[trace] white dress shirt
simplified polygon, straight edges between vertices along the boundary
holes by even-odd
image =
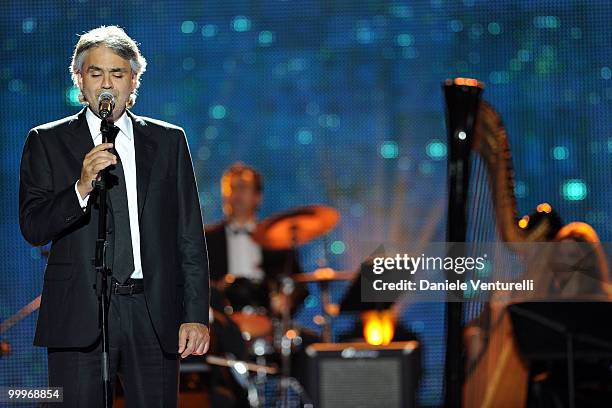
[[[242,226],[232,223],[226,225],[227,248],[228,258],[228,273],[237,278],[241,277],[246,278],[258,283],[262,281],[264,277],[264,273],[261,268],[262,258],[262,252],[261,248],[253,239],[251,235],[257,225],[252,221]]]
[[[132,122],[125,111],[122,116],[114,123],[120,130],[116,138],[114,146],[121,159],[125,177],[132,244],[135,271],[129,276],[134,279],[143,279],[141,262],[140,243],[140,234],[138,216],[136,174],[135,149],[134,144],[133,126]],[[101,119],[94,114],[88,107],[86,113],[86,119],[95,147],[102,143],[102,135],[100,131]],[[75,190],[82,208],[86,208],[89,197],[81,198],[75,183]]]

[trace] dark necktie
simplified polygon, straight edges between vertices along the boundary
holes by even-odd
[[[108,195],[112,206],[114,226],[113,230],[114,238],[114,243],[112,269],[112,274],[113,278],[123,283],[129,278],[134,271],[134,263],[131,233],[125,177],[121,160],[117,152],[117,165],[109,167],[108,177],[109,185]]]

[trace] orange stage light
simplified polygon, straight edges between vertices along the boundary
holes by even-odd
[[[366,342],[371,345],[388,345],[392,341],[395,329],[395,323],[392,311],[388,310],[383,311],[367,311],[362,314],[363,326],[363,332]]]

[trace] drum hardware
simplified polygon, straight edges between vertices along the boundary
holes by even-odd
[[[351,281],[356,275],[356,273],[347,271],[335,271],[331,268],[320,268],[311,273],[304,273],[295,275],[292,277],[295,282],[306,283],[319,283],[321,293],[320,297],[323,314],[315,317],[314,322],[323,328],[323,342],[331,342],[332,324],[332,318],[338,313],[338,309],[337,305],[332,304],[329,291],[329,283],[335,281]]]
[[[240,386],[247,391],[247,399],[251,408],[258,408],[264,405],[264,397],[260,395],[259,388],[267,375],[274,375],[278,373],[277,367],[267,366],[234,359],[210,355],[205,358],[208,364],[220,366],[229,368],[233,377]],[[255,373],[257,377],[253,378],[249,373]]]
[[[249,370],[249,366],[243,364],[252,364],[251,368],[258,367],[268,367],[269,358],[277,352],[280,359],[280,368],[273,373],[280,374],[278,393],[276,400],[277,406],[287,407],[289,400],[289,390],[298,395],[303,402],[307,402],[307,398],[302,387],[296,379],[291,377],[291,360],[295,348],[301,346],[303,340],[298,329],[293,327],[291,315],[292,308],[297,307],[296,300],[296,285],[317,282],[321,284],[327,300],[323,300],[326,317],[329,309],[327,284],[331,281],[351,279],[351,276],[326,268],[310,273],[291,276],[292,261],[288,258],[283,273],[278,278],[278,293],[275,299],[277,318],[273,319],[269,317],[271,312],[265,308],[241,304],[232,302],[229,295],[236,294],[241,290],[248,291],[257,287],[249,287],[250,282],[241,282],[241,278],[226,275],[223,289],[230,303],[224,310],[239,328],[244,338],[249,344],[251,354],[258,364],[246,363],[235,360],[209,356],[206,360],[211,364],[221,364],[229,368],[236,379],[248,393],[249,404],[253,407],[262,406],[263,401],[256,388],[266,382],[266,376],[273,374],[269,370]],[[299,246],[326,234],[336,226],[340,218],[338,211],[334,208],[318,205],[312,205],[293,209],[268,217],[258,224],[252,234],[253,240],[263,248],[270,250],[294,250]],[[324,330],[331,331],[331,325],[325,324]],[[254,380],[249,377],[249,372],[256,373]]]
[[[330,232],[337,224],[340,218],[338,211],[332,207],[317,205],[311,205],[297,208],[268,217],[257,226],[253,234],[253,239],[264,248],[272,250],[294,250],[299,246]],[[279,401],[283,406],[287,406],[289,388],[293,388],[290,378],[292,347],[295,331],[291,330],[291,320],[289,302],[294,291],[296,281],[289,276],[291,271],[287,270],[279,279],[280,294],[282,298],[281,319],[280,329],[281,379],[279,390]]]
[[[242,375],[248,372],[261,373],[268,375],[274,375],[278,373],[277,367],[261,365],[244,361],[234,359],[211,355],[206,355],[206,363],[213,365],[226,367],[234,369],[238,373]]]

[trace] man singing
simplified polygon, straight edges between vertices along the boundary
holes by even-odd
[[[32,245],[52,244],[46,269],[34,345],[48,347],[49,386],[63,387],[64,406],[78,407],[100,406],[102,401],[100,309],[95,289],[96,275],[93,264],[98,227],[99,207],[98,190],[93,187],[103,169],[108,169],[108,208],[106,264],[111,268],[109,312],[110,376],[114,385],[117,374],[122,383],[128,407],[177,407],[179,357],[206,354],[209,342],[208,324],[209,294],[207,254],[195,177],[185,135],[182,129],[164,122],[134,115],[131,111],[146,63],[135,42],[120,27],[103,26],[83,34],[76,45],[71,64],[72,79],[81,91],[80,99],[87,106],[77,115],[37,127],[30,131],[23,150],[20,175],[20,225],[23,236]],[[111,92],[116,103],[110,119],[119,130],[114,144],[102,142],[98,98],[102,92]]]

